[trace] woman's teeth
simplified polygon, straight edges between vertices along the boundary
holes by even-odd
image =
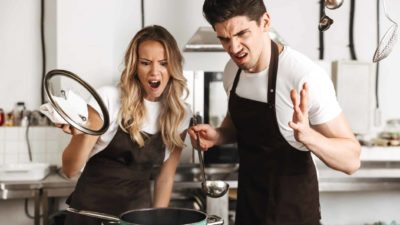
[[[149,81],[150,86],[153,88],[158,88],[160,86],[161,82],[159,81]]]

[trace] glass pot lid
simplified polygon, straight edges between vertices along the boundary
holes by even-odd
[[[87,134],[94,135],[101,135],[109,128],[109,114],[102,100],[96,91],[87,83],[77,75],[69,71],[63,70],[52,70],[47,73],[44,79],[44,89],[50,104],[59,115],[65,122],[77,129]]]

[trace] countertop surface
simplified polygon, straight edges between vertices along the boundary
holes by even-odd
[[[355,174],[349,175],[336,171],[327,167],[319,159],[314,158],[318,172],[319,188],[321,192],[352,191],[369,191],[400,190],[400,148],[396,147],[390,148],[383,148],[375,147],[373,148],[363,147],[361,157],[362,162],[361,167]],[[0,181],[0,199],[19,198],[23,198],[30,197],[35,195],[35,191],[46,190],[51,194],[53,192],[55,196],[68,196],[75,186],[78,179],[78,177],[70,179],[63,177],[57,170],[52,170],[49,175],[42,180],[34,181]],[[195,164],[181,164],[177,169],[175,178],[174,189],[195,189],[201,187],[200,180],[200,172],[199,165]],[[234,189],[237,188],[237,173],[238,165],[228,164],[218,164],[214,165],[209,165],[206,169],[206,173],[209,180],[223,180],[229,184],[230,188]]]

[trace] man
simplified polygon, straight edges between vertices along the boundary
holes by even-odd
[[[320,225],[319,196],[317,176],[311,153],[315,155],[330,167],[348,174],[354,173],[360,166],[360,147],[343,115],[336,99],[333,85],[325,72],[305,56],[289,47],[272,42],[268,33],[271,21],[262,0],[205,0],[203,7],[204,16],[214,29],[224,48],[231,58],[225,68],[223,82],[229,98],[227,114],[221,126],[215,129],[205,123],[192,127],[189,131],[193,143],[196,143],[196,132],[200,136],[200,149],[205,150],[213,146],[237,141],[239,150],[240,162],[236,216],[236,225],[295,225]]]

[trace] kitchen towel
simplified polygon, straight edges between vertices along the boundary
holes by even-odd
[[[81,97],[73,92],[72,90],[67,90],[64,97],[59,97],[53,96],[52,98],[55,103],[59,108],[63,110],[66,115],[72,120],[81,125],[83,125],[87,122],[88,116],[87,102]],[[39,107],[40,112],[47,116],[53,123],[60,124],[67,124],[67,121],[56,111],[51,103],[46,103]]]

